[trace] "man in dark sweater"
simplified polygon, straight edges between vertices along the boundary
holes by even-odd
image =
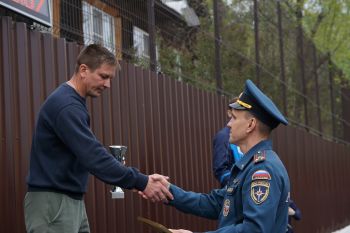
[[[89,45],[78,55],[74,74],[69,81],[59,86],[46,100],[40,109],[33,138],[30,156],[30,167],[27,179],[28,189],[24,202],[26,228],[28,232],[63,232],[67,233],[90,232],[84,204],[83,196],[86,191],[89,172],[106,183],[128,189],[135,189],[141,191],[152,201],[159,201],[173,198],[166,185],[166,177],[156,174],[149,176],[144,175],[134,168],[125,166],[117,161],[96,138],[90,128],[90,119],[86,104],[86,97],[99,97],[104,90],[110,87],[111,80],[115,75],[119,65],[114,55],[105,48],[98,45]]]

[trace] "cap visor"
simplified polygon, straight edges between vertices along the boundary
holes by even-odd
[[[229,105],[229,106],[234,109],[239,110],[244,110],[248,109],[246,108],[238,103],[239,102],[236,102]]]

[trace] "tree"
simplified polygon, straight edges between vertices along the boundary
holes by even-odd
[[[304,6],[304,28],[319,50],[321,50],[325,55],[330,54],[335,65],[342,70],[346,78],[350,80],[350,45],[348,42],[350,39],[350,2],[346,0],[306,0]],[[325,59],[321,60],[323,63]]]

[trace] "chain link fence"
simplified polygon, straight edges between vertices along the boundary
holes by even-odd
[[[51,33],[82,44],[101,43],[115,53],[120,58],[146,68],[154,66],[153,70],[184,82],[231,97],[239,95],[246,79],[252,79],[274,100],[292,124],[303,127],[310,132],[331,140],[347,143],[346,132],[350,130],[350,120],[345,118],[346,104],[350,102],[350,97],[343,90],[349,90],[349,84],[343,73],[333,62],[330,54],[320,52],[313,42],[312,38],[305,33],[302,26],[303,10],[293,1],[266,1],[236,0],[216,1],[217,6],[213,7],[213,1],[193,0],[172,1],[166,0],[130,1],[112,0],[88,1],[72,0],[61,0],[54,3],[53,14],[53,25],[50,29],[29,21],[25,17],[15,16],[19,20],[26,21],[31,28]],[[8,10],[1,9],[1,15],[10,14]]]

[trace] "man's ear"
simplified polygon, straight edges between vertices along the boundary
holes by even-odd
[[[252,132],[255,128],[256,126],[257,128],[257,122],[256,118],[252,117],[249,121],[248,127],[247,129],[247,133],[248,133]]]
[[[86,72],[87,74],[88,69],[87,65],[83,64],[82,63],[79,67],[79,73],[82,78],[85,78],[86,76]]]
[[[231,118],[232,116],[231,110],[229,109],[228,108],[227,113],[228,118]]]

